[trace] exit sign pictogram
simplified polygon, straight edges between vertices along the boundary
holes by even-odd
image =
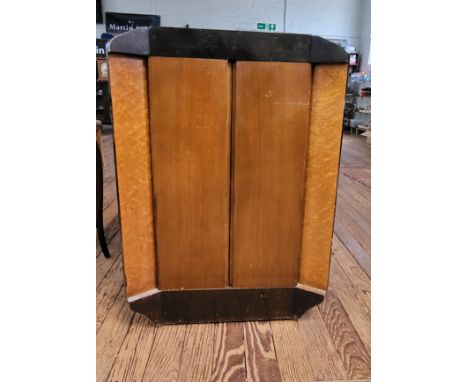
[[[269,30],[273,31],[276,30],[276,24],[268,23],[257,23],[257,29],[260,30]]]

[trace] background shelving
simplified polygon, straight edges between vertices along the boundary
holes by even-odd
[[[343,128],[346,128],[355,133],[366,136],[368,144],[370,142],[371,120],[371,97],[370,93],[371,85],[371,77],[370,73],[352,73],[348,79],[345,103],[345,108],[343,124]]]

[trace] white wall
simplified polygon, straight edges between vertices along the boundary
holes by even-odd
[[[362,0],[286,0],[286,32],[312,34],[331,39],[346,39],[352,45],[359,49],[361,32],[361,22]]]
[[[371,65],[369,62],[371,42],[371,0],[363,0],[363,8],[361,22],[361,47],[360,70],[362,71],[371,72]]]
[[[241,30],[256,30],[258,22],[272,23],[276,24],[276,31],[283,32],[312,34],[331,39],[346,39],[349,44],[360,48],[362,32],[362,17],[364,3],[369,2],[369,36],[370,34],[370,0],[133,0],[103,0],[103,12],[115,12],[152,14],[161,15],[161,26],[182,27],[188,25],[195,28]],[[97,25],[96,30],[97,38],[105,31],[104,25]]]
[[[256,30],[257,22],[275,23],[277,31],[284,32],[284,12],[285,0],[138,0],[134,1],[122,0],[103,0],[103,12],[111,12],[156,14],[161,16],[161,26],[178,27],[183,27],[187,24],[191,27],[195,28],[241,30]],[[97,31],[97,38],[106,28],[102,24]]]
[[[168,26],[181,27],[187,24],[191,27],[198,28],[217,29],[240,30],[256,30],[257,22],[275,23],[278,31],[284,31],[284,0],[200,0],[196,1],[180,0],[156,0],[156,9],[161,16],[161,26]]]

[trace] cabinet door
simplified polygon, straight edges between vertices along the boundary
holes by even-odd
[[[171,289],[224,288],[228,282],[228,267],[230,158],[231,82],[231,68],[227,60],[157,57],[149,57],[149,90],[153,185],[158,267],[158,289]]]
[[[308,140],[311,82],[311,65],[306,63],[256,62],[236,62],[235,73],[233,136],[233,154],[231,210],[231,282],[233,287],[280,287],[295,286],[298,280],[303,221],[306,152]]]

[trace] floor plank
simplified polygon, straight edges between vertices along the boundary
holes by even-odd
[[[370,278],[371,272],[371,262],[369,253],[365,250],[349,230],[339,219],[335,219],[334,232],[334,236],[337,236],[339,239],[346,247],[363,269]]]
[[[178,380],[181,361],[182,350],[186,333],[186,325],[170,325],[159,327],[156,332],[144,375],[141,382],[170,382]]]
[[[313,371],[313,380],[340,379],[346,378],[346,373],[337,350],[334,345],[318,307],[314,307],[308,311],[299,319],[298,323],[303,335],[303,340],[308,346],[308,353]]]
[[[141,315],[137,314],[134,319],[130,328],[121,346],[109,376],[108,381],[113,382],[141,381],[143,377],[147,364],[150,355],[150,351],[153,344],[156,328],[155,324],[145,317]]]
[[[370,301],[371,287],[370,280],[363,270],[346,248],[336,236],[332,243],[332,266],[340,266],[348,278],[352,283],[361,293],[361,297],[370,310]]]
[[[353,379],[370,378],[370,358],[361,340],[347,314],[338,299],[331,290],[329,291],[324,301],[319,308],[338,354],[349,378]]]
[[[183,382],[210,381],[212,368],[214,363],[214,344],[217,330],[216,329],[217,324],[195,324],[191,325],[187,325],[187,331],[186,336],[182,350],[182,356],[179,376],[178,381]]]
[[[114,362],[117,354],[131,324],[134,314],[130,309],[124,295],[124,289],[122,288],[107,316],[100,328],[96,337],[96,381],[101,382],[106,381]]]
[[[339,179],[339,185],[348,192],[355,198],[365,205],[365,206],[370,208],[371,193],[369,188],[363,184],[347,176],[341,171]]]
[[[267,380],[273,382],[281,381],[281,374],[276,356],[274,345],[272,330],[269,322],[246,322],[244,325],[244,336],[246,344],[246,355],[247,381],[252,382],[259,382]]]
[[[242,323],[229,323],[225,324],[216,324],[216,333],[213,352],[214,354],[213,367],[211,381],[229,382],[246,381],[245,351],[244,340],[244,331]]]
[[[332,264],[330,276],[330,285],[329,289],[337,296],[345,309],[356,331],[359,335],[367,351],[370,355],[370,310],[363,300],[363,293],[356,288],[351,283],[340,267]]]
[[[338,192],[337,209],[340,208],[345,209],[351,218],[366,232],[370,235],[371,231],[370,217],[369,210],[369,206],[366,207],[354,198],[346,191],[339,187]]]
[[[104,320],[107,316],[116,299],[118,298],[119,292],[123,289],[124,285],[122,263],[121,261],[115,261],[111,268],[97,289],[96,294],[96,331],[98,331]]]
[[[116,262],[121,262],[120,255],[121,257],[121,239],[119,234],[114,237],[114,238],[108,245],[109,252],[111,257],[108,259],[103,256],[102,251],[100,251],[96,259],[96,288],[98,289],[103,280],[107,275]]]
[[[276,354],[282,378],[284,382],[294,381],[298,382],[313,381],[313,370],[308,353],[309,351],[307,343],[304,339],[297,321],[287,320],[281,321],[272,321],[271,324],[275,346]]]
[[[336,215],[335,219],[345,226],[349,232],[356,240],[363,249],[369,254],[371,250],[371,241],[369,231],[367,231],[358,224],[356,222],[350,215],[347,211],[348,210],[340,205],[338,205],[336,209]]]

